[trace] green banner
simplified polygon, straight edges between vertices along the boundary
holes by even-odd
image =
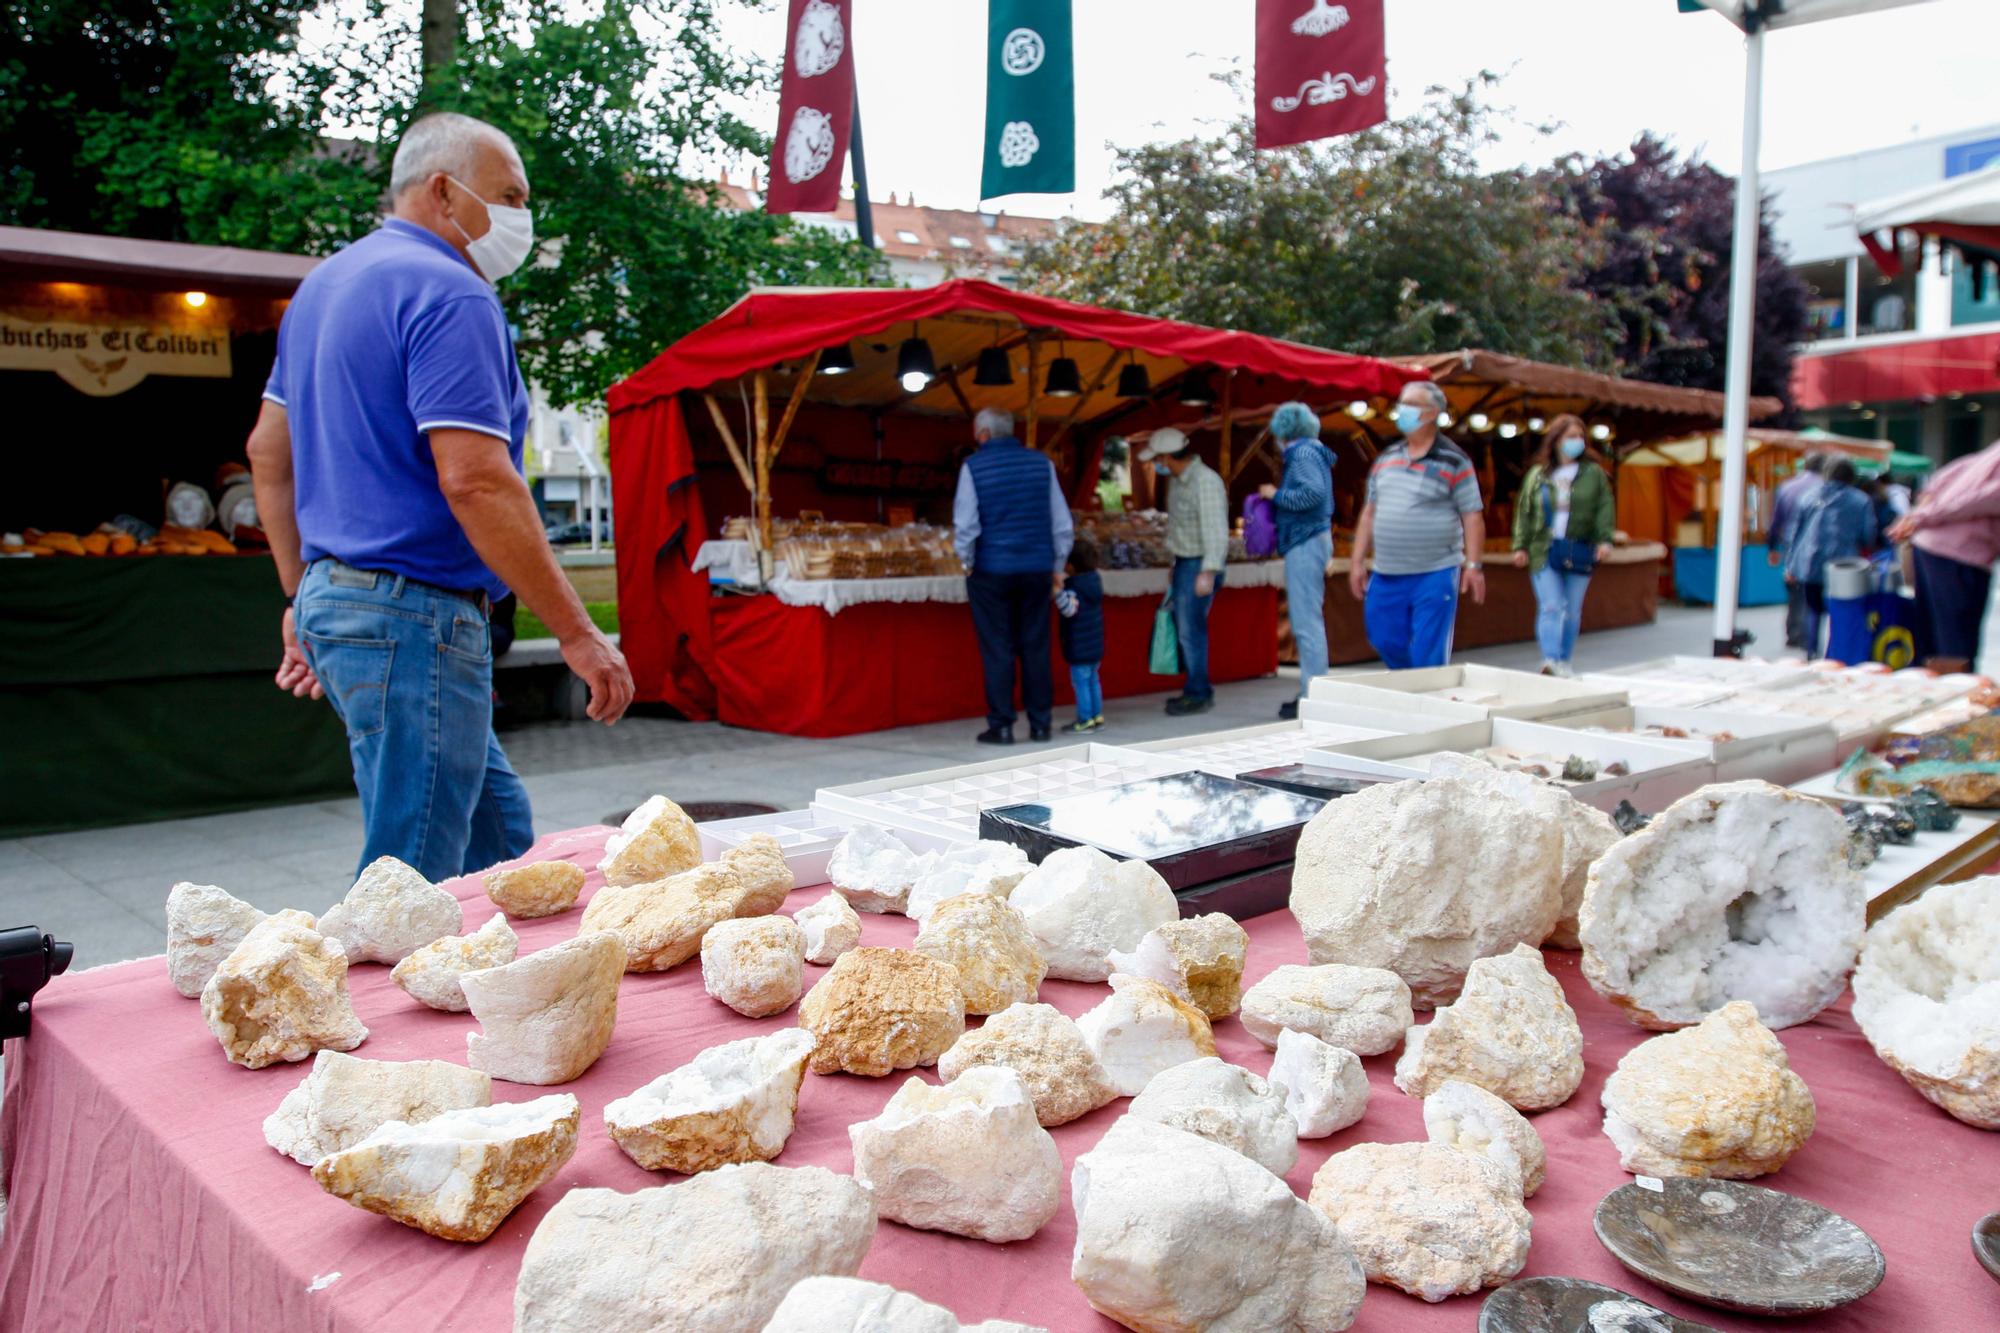
[[[1071,0],[989,0],[989,25],[985,149],[981,188],[982,200],[1018,193],[1067,193],[1075,189],[1075,128]]]

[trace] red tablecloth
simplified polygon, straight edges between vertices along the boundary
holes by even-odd
[[[829,737],[985,715],[981,662],[969,609],[964,603],[862,603],[831,615],[816,607],[790,607],[773,596],[731,596],[712,602],[718,716],[730,725],[795,735]],[[1268,676],[1277,670],[1277,588],[1231,588],[1225,584],[1211,610],[1211,677],[1223,682]],[[1100,677],[1107,698],[1176,689],[1181,678],[1152,675],[1147,664],[1158,597],[1106,597],[1106,652]],[[1058,706],[1074,703],[1066,666],[1052,628],[1052,667]]]
[[[480,1246],[439,1241],[321,1193],[307,1171],[264,1145],[260,1122],[307,1072],[304,1064],[251,1072],[226,1064],[192,1002],[175,995],[158,958],[58,979],[36,1003],[34,1036],[6,1045],[6,1105],[0,1126],[10,1198],[0,1259],[0,1329],[156,1331],[507,1330],[521,1252],[540,1217],[568,1188],[589,1185],[631,1190],[678,1180],[641,1171],[603,1133],[602,1106],[712,1045],[796,1022],[796,1014],[747,1021],[704,995],[697,966],[624,978],[617,1034],[603,1058],[568,1090],[583,1102],[583,1138],[575,1158]],[[2000,1288],[1976,1266],[1966,1238],[1975,1219],[2000,1204],[2000,1137],[1968,1128],[1930,1107],[1872,1055],[1842,1007],[1780,1036],[1819,1103],[1818,1132],[1771,1184],[1831,1206],[1866,1228],[1888,1255],[1886,1283],[1857,1306],[1792,1328],[1966,1332],[2000,1328]],[[1773,1324],[1680,1303],[1620,1268],[1591,1235],[1590,1212],[1604,1193],[1628,1179],[1599,1128],[1598,1091],[1617,1058],[1644,1037],[1583,984],[1571,953],[1547,955],[1584,1024],[1587,1077],[1573,1100],[1533,1121],[1549,1148],[1548,1184],[1530,1203],[1536,1230],[1525,1274],[1565,1274],[1609,1283],[1724,1330],[1770,1330]],[[1068,1203],[1032,1241],[1002,1246],[882,1222],[861,1272],[955,1309],[966,1321],[1005,1316],[1059,1330],[1110,1330],[1067,1278],[1075,1218]],[[463,1058],[471,1018],[425,1010],[392,986],[386,966],[357,964],[351,975],[356,1008],[372,1034],[355,1054],[376,1059]],[[874,1114],[906,1077],[807,1076],[794,1134],[778,1162],[852,1170],[847,1125]],[[1305,1143],[1290,1182],[1302,1195],[1329,1152],[1359,1142],[1421,1139],[1420,1103],[1394,1090],[1389,1055],[1367,1061],[1374,1099],[1363,1121],[1333,1138]],[[1384,1287],[1370,1286],[1355,1328],[1376,1333],[1473,1329],[1478,1297],[1429,1306]],[[1305,958],[1299,931],[1286,912],[1251,922],[1250,977]],[[1121,1101],[1054,1131],[1066,1164],[1094,1143],[1125,1108]],[[1261,1073],[1271,1058],[1231,1018],[1216,1027],[1220,1053]],[[604,828],[545,838],[535,853],[594,863]],[[518,924],[524,950],[540,949],[575,932],[577,913]],[[1107,993],[1104,987],[1049,982],[1041,998],[1078,1015]],[[905,944],[915,924],[899,917],[864,917],[864,943]],[[473,882],[451,883],[476,926],[490,910]],[[496,1101],[522,1101],[551,1090],[496,1083]],[[789,909],[820,896],[815,888],[794,894]]]

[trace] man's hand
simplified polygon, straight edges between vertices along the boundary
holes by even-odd
[[[1197,574],[1194,585],[1194,592],[1197,597],[1209,597],[1214,591],[1215,576],[1213,572],[1204,570]]]
[[[324,697],[324,688],[313,670],[296,634],[294,609],[288,606],[281,617],[281,632],[282,652],[281,663],[274,676],[276,686],[300,698],[320,699]]]
[[[1476,605],[1484,605],[1486,586],[1482,568],[1468,565],[1463,568],[1460,591],[1470,593]]]
[[[1890,524],[1886,535],[1891,542],[1900,543],[1910,540],[1920,528],[1919,515],[1915,510]]]
[[[1607,560],[1614,548],[1611,543],[1599,543],[1595,550],[1595,561],[1600,564]]]
[[[1526,568],[1529,561],[1528,552],[1524,550],[1517,550],[1512,553],[1511,562],[1515,568]]]
[[[1364,601],[1368,580],[1368,572],[1363,561],[1356,558],[1351,560],[1348,575],[1349,588],[1356,602]]]
[[[1273,500],[1277,492],[1277,488],[1274,484],[1268,483],[1258,486],[1258,494],[1263,498],[1267,500]]]
[[[583,632],[560,643],[563,658],[572,671],[587,684],[590,692],[587,716],[608,725],[614,724],[625,712],[634,696],[634,685],[628,666],[619,649],[593,624]]]

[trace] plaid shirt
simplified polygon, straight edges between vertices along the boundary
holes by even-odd
[[[1225,568],[1229,543],[1228,499],[1223,479],[1196,457],[1181,475],[1173,480],[1169,495],[1166,541],[1170,552],[1175,558],[1200,558],[1202,571],[1219,572]]]

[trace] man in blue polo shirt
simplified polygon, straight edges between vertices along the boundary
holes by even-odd
[[[282,320],[277,357],[249,443],[258,507],[291,608],[282,617],[283,658],[276,683],[297,695],[328,696],[347,731],[365,827],[361,865],[391,854],[437,881],[525,853],[534,836],[528,798],[492,731],[490,605],[510,589],[557,634],[565,660],[590,686],[589,716],[609,724],[623,714],[634,689],[621,653],[592,624],[554,557],[520,469],[529,402],[493,285],[516,270],[533,247],[526,175],[512,142],[494,127],[464,116],[438,113],[410,126],[392,164],[392,212],[381,228],[320,264],[303,282]]]

